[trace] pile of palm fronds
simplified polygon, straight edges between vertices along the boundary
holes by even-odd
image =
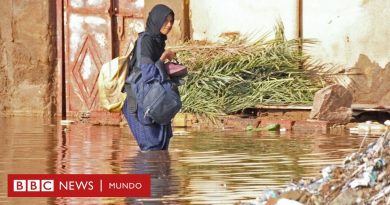
[[[185,84],[180,87],[180,91],[183,103],[183,112],[188,112],[202,114],[211,117],[216,115],[232,113],[248,108],[252,108],[260,104],[306,104],[311,102],[314,94],[322,85],[312,78],[301,68],[302,64],[308,57],[300,48],[305,45],[314,43],[313,41],[307,40],[286,40],[283,34],[283,25],[279,23],[276,29],[275,39],[267,40],[267,36],[263,36],[254,43],[245,42],[241,39],[232,42],[216,45],[199,45],[199,43],[188,43],[180,47],[176,48],[179,61],[189,67],[190,71]]]

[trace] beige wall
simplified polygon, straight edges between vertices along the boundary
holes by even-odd
[[[390,0],[383,0],[302,0],[302,33],[304,38],[318,39],[318,44],[307,48],[308,53],[318,62],[336,66],[331,68],[335,71],[342,68],[356,75],[336,75],[336,81],[351,90],[354,96],[354,103],[389,105],[390,101],[390,42],[388,38],[390,34]],[[207,40],[215,42],[221,39],[220,35],[225,32],[238,32],[242,34],[263,33],[272,30],[278,17],[284,22],[286,38],[290,39],[298,36],[298,0],[279,0],[273,1],[265,0],[193,0],[190,3],[190,20],[192,28],[192,39],[197,40]]]
[[[305,0],[303,8],[303,34],[305,38],[316,38],[321,42],[309,50],[310,54],[315,58],[327,63],[333,63],[346,69],[351,75],[340,74],[335,76],[338,83],[343,85],[353,92],[354,99],[354,103],[386,105],[390,105],[390,43],[389,39],[390,33],[390,1],[386,0],[343,0],[345,1],[331,0],[326,1],[318,0]]]
[[[2,15],[0,19],[0,51],[1,55],[0,62],[0,115],[20,114],[21,115],[50,115],[54,111],[56,91],[54,86],[55,82],[54,74],[56,70],[54,66],[56,53],[55,42],[55,8],[54,1],[39,1],[3,0],[1,4],[0,11]]]
[[[192,0],[190,3],[190,15],[192,31],[192,38],[195,40],[207,40],[215,42],[220,40],[220,35],[225,32],[239,32],[244,35],[263,34],[272,31],[276,23],[279,18],[284,22],[286,38],[293,38],[297,37],[297,0],[221,0]]]
[[[329,0],[325,1],[321,0],[304,0],[303,7],[303,34],[305,38],[316,38],[320,40],[320,44],[311,50],[311,54],[327,62],[331,62],[347,66],[348,67],[353,66],[358,60],[360,54],[364,54],[384,68],[390,60],[390,41],[388,40],[390,33],[390,1],[386,0]]]
[[[387,39],[390,33],[390,11],[390,1],[386,0],[330,0],[326,1],[320,0],[302,0],[303,4],[303,37],[317,39],[320,43],[309,50],[312,55],[317,58],[326,62],[334,63],[349,67],[353,66],[357,61],[360,54],[364,54],[384,68],[390,60],[390,41]],[[225,32],[240,32],[241,34],[264,33],[272,30],[278,18],[282,19],[285,26],[286,34],[287,38],[293,38],[297,37],[298,20],[297,19],[297,4],[298,0],[274,0],[276,1],[262,0],[192,0],[190,3],[190,17],[192,32],[192,38],[195,40],[205,40],[216,41],[220,40],[220,35]]]

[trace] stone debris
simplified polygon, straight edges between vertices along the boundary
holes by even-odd
[[[337,84],[335,84],[326,87],[316,92],[313,103],[313,107],[310,114],[310,119],[315,119],[319,120],[328,121],[335,124],[347,124],[351,119],[352,115],[352,111],[351,107],[353,98],[352,93],[342,86]]]
[[[387,122],[385,131],[382,134],[376,141],[369,144],[364,151],[362,148],[346,157],[341,165],[334,165],[326,167],[321,170],[321,175],[314,179],[303,179],[297,182],[289,184],[286,188],[279,190],[269,190],[263,191],[257,199],[248,203],[240,203],[247,205],[263,205],[286,204],[295,204],[318,205],[325,204],[336,205],[341,204],[345,205],[352,204],[359,204],[375,205],[390,204],[390,166],[388,166],[390,159],[390,127]]]

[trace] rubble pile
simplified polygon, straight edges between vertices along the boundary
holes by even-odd
[[[308,180],[301,180],[297,182],[289,184],[286,188],[277,191],[269,190],[263,191],[255,201],[248,203],[251,205],[273,205],[302,204],[313,205],[328,204],[332,205],[341,204],[346,205],[351,204],[368,204],[373,205],[390,204],[390,166],[388,165],[390,161],[390,131],[388,128],[377,140],[369,144],[365,150],[361,149],[345,158],[344,162],[338,166],[334,165],[326,167],[321,171],[322,175],[314,179]]]

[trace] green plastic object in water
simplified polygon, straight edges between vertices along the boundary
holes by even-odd
[[[270,124],[264,127],[256,128],[255,131],[279,131],[280,127],[280,124]]]
[[[245,129],[247,131],[251,131],[255,128],[251,125],[248,125]]]

